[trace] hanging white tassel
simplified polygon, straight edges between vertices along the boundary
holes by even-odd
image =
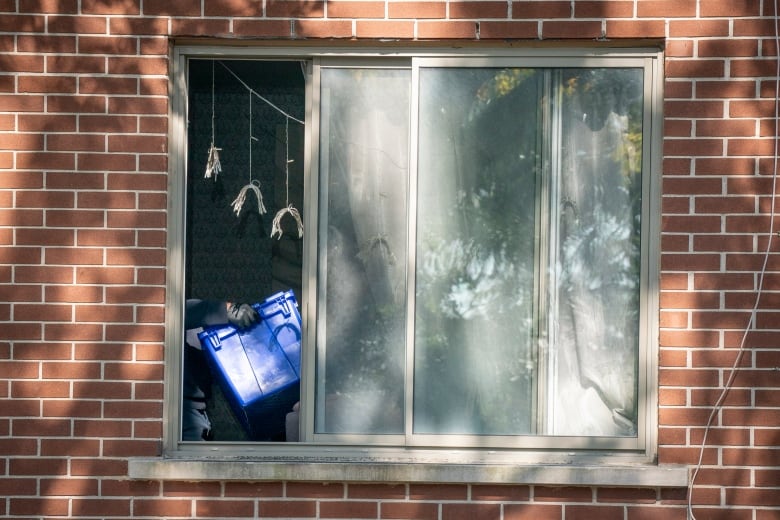
[[[288,206],[279,210],[276,214],[272,222],[271,238],[278,234],[277,239],[281,239],[283,232],[281,228],[281,220],[285,214],[289,213],[294,219],[297,226],[298,238],[303,238],[303,224],[298,210],[291,205]]]
[[[258,204],[258,213],[261,215],[267,212],[263,202],[263,198],[260,189],[260,183],[256,180],[252,180],[251,182],[243,187],[236,198],[231,204],[233,210],[237,217],[239,216],[244,204],[245,203],[248,191],[251,190],[255,193]]]
[[[205,178],[210,178],[214,176],[215,180],[219,173],[221,173],[221,165],[218,152],[222,149],[215,147],[213,140],[208,152],[208,156],[205,174]]]

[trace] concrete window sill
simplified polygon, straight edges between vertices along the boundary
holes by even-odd
[[[688,486],[688,466],[638,464],[608,465],[577,465],[565,464],[541,465],[416,463],[315,461],[279,461],[249,460],[237,458],[214,459],[198,458],[139,458],[129,460],[129,477],[136,480],[235,481],[307,481],[330,482],[395,482],[523,484],[530,485],[683,488]]]

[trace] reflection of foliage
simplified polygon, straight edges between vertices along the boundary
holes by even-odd
[[[472,120],[481,114],[484,109],[490,104],[509,94],[517,88],[521,86],[525,81],[538,73],[533,69],[508,68],[506,69],[501,69],[488,80],[481,85],[476,92],[476,101],[472,108],[469,120]]]
[[[433,130],[422,134],[420,147],[433,157],[421,155],[416,284],[415,357],[415,427],[427,431],[480,434],[518,434],[531,432],[535,352],[531,347],[533,317],[536,186],[537,167],[537,82],[531,69],[462,69],[432,72],[425,78],[430,89],[421,95],[422,125]],[[433,94],[444,90],[451,94],[447,99]]]
[[[559,273],[562,336],[568,344],[560,346],[575,355],[576,370],[583,387],[594,389],[604,403],[614,414],[617,431],[623,434],[634,434],[630,423],[636,420],[636,375],[639,304],[641,206],[642,76],[640,69],[572,69],[563,72],[563,134],[562,161],[566,166],[561,176],[561,188],[566,195],[560,204],[575,201],[578,212],[575,220],[565,212],[561,214]]]

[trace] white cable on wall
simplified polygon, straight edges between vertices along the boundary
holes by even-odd
[[[744,330],[737,353],[728,378],[718,398],[713,406],[706,425],[699,451],[699,458],[692,474],[689,486],[687,499],[688,515],[690,519],[696,520],[693,510],[693,495],[696,479],[701,468],[708,435],[717,414],[721,409],[726,398],[732,386],[746,349],[746,343],[749,332],[754,329],[756,322],[756,316],[763,291],[765,275],[775,235],[774,224],[776,213],[776,194],[778,171],[778,156],[780,152],[780,141],[777,136],[780,128],[780,87],[780,29],[778,19],[778,0],[772,0],[774,24],[774,36],[776,59],[775,96],[774,105],[774,153],[772,171],[772,182],[770,202],[770,224],[767,243],[758,282],[755,300],[749,320]]]

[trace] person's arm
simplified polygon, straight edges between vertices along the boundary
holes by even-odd
[[[239,328],[248,328],[259,320],[259,316],[256,310],[250,304],[239,304],[214,300],[208,300],[186,299],[185,316],[185,330],[193,328],[229,323]]]
[[[225,324],[229,322],[226,303],[218,300],[210,300],[188,299],[185,304],[185,330],[199,327],[203,327],[212,325]]]

